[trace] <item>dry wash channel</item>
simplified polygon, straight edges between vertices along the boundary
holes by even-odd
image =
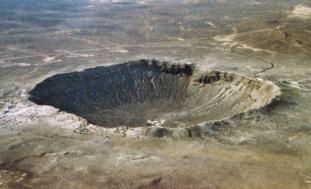
[[[120,126],[137,127],[144,126],[148,120],[165,120],[164,125],[168,127],[189,126],[212,120],[220,120],[236,114],[265,106],[279,93],[279,89],[272,82],[248,78],[235,74],[212,70],[205,72],[201,72],[200,69],[188,64],[178,64],[153,60],[140,60],[104,67],[98,67],[85,70],[81,72],[74,72],[55,75],[38,84],[29,93],[29,99],[38,104],[53,106],[63,111],[73,113],[86,119],[91,123],[101,126],[108,127],[116,127]]]

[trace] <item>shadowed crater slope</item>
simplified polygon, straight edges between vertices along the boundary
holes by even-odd
[[[126,126],[133,127],[144,126],[148,120],[165,120],[164,125],[169,127],[184,126],[189,126],[206,121],[219,120],[243,112],[262,107],[269,103],[279,92],[279,88],[269,81],[256,80],[234,74],[213,70],[202,72],[200,69],[188,64],[178,64],[153,60],[140,60],[104,67],[99,67],[83,70],[85,71],[58,74],[46,79],[37,85],[29,93],[29,100],[41,105],[50,105],[67,112],[73,113],[86,119],[91,123],[101,126],[108,127]]]

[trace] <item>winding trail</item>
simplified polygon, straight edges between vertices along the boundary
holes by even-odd
[[[255,78],[259,77],[258,75],[265,72],[270,70],[274,68],[275,68],[275,64],[273,62],[260,58],[249,55],[245,53],[240,52],[235,50],[235,48],[239,47],[242,44],[239,44],[232,46],[230,50],[231,50],[231,52],[242,55],[248,57],[264,62],[268,64],[270,66],[265,68],[264,68],[254,73],[253,72],[253,77]]]

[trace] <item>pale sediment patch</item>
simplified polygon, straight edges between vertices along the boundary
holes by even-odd
[[[55,57],[48,57],[50,56],[46,57],[42,60],[46,63],[48,63],[55,60]]]
[[[231,34],[227,35],[223,35],[214,37],[214,41],[215,40],[222,43],[225,47],[226,46],[233,48],[238,48],[248,50],[255,52],[262,52],[272,54],[274,51],[268,49],[257,47],[256,48],[257,43],[255,43],[247,38],[246,37],[250,35],[254,35],[254,38],[255,40],[258,35],[261,37],[263,37],[258,34],[269,31],[270,30],[260,30],[249,32],[237,33],[237,31],[234,27],[233,31],[235,31]],[[261,43],[263,41],[266,41],[266,39],[261,39]],[[268,35],[270,38],[273,33],[270,35]],[[274,39],[275,40],[276,36]]]
[[[199,0],[185,0],[181,3],[186,5],[189,4],[196,4],[200,2]]]
[[[112,48],[108,51],[110,52],[117,53],[128,53],[128,50],[121,48]]]
[[[116,165],[119,166],[121,164],[123,167],[125,163],[126,164],[136,164],[143,163],[149,161],[157,161],[157,162],[161,161],[161,158],[158,156],[152,154],[136,153],[126,154],[128,153],[119,153],[121,154],[117,155],[116,161]]]
[[[256,0],[252,0],[250,3],[254,5],[261,5],[263,3],[261,2]]]
[[[177,40],[180,41],[184,41],[186,39],[179,37],[175,37],[177,38],[172,38]]]
[[[1,66],[5,68],[6,67],[26,67],[37,66],[38,64],[23,63],[7,63]]]
[[[297,7],[296,5],[294,9],[289,15],[289,17],[293,18],[294,17],[304,19],[310,19],[311,17],[311,7],[306,6],[302,5],[297,5]]]
[[[234,41],[235,38],[237,34],[237,29],[235,28],[233,28],[233,33],[228,35],[221,35],[214,37],[214,40],[221,42],[225,45],[227,46],[231,46],[235,44]]]
[[[214,27],[212,28],[216,28],[216,25],[213,23],[209,21],[207,21],[203,22],[209,26]]]
[[[250,50],[256,52],[261,52],[266,51],[260,48],[256,48],[245,44],[240,44],[239,47],[241,48]]]
[[[71,53],[66,57],[71,58],[79,58],[77,57],[85,58],[94,57],[94,54],[90,54],[78,53]]]

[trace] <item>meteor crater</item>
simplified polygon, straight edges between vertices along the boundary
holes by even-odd
[[[138,60],[110,66],[90,68],[80,72],[76,72],[57,74],[44,80],[33,88],[29,93],[29,100],[41,105],[49,105],[57,108],[62,111],[72,113],[84,118],[90,122],[99,126],[108,127],[116,127],[120,126],[137,127],[145,126],[148,121],[153,120],[164,121],[163,126],[168,127],[186,127],[195,125],[206,121],[221,120],[237,114],[262,107],[270,103],[272,99],[280,93],[278,87],[271,82],[262,80],[245,77],[237,74],[214,70],[203,71],[191,64],[181,64],[155,60]]]

